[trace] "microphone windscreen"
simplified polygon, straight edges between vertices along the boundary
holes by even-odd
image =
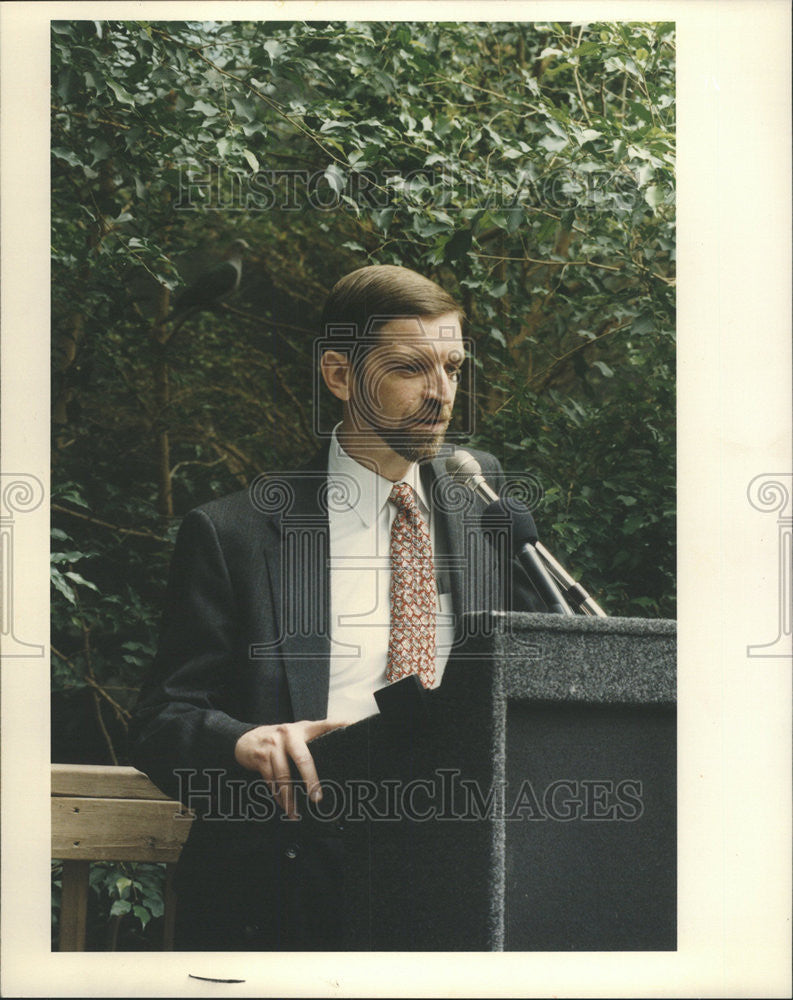
[[[514,552],[520,551],[527,543],[534,545],[538,540],[538,534],[534,520],[528,509],[517,501],[500,498],[489,505],[483,512],[481,521],[483,529],[493,531],[509,529],[511,545]]]
[[[446,459],[446,469],[448,474],[458,482],[462,482],[471,476],[480,475],[482,471],[481,466],[475,457],[465,450],[458,449]]]

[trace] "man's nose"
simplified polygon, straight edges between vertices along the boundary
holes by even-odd
[[[436,400],[445,405],[450,405],[454,400],[456,386],[454,381],[449,373],[442,364],[439,364],[432,369],[428,376],[426,388],[426,394],[428,398]]]

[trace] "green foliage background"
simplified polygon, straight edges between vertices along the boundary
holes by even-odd
[[[313,452],[313,348],[323,297],[339,276],[366,263],[401,263],[434,277],[464,304],[473,345],[470,380],[457,407],[475,423],[471,441],[542,486],[535,515],[544,543],[612,615],[675,616],[674,245],[674,36],[670,23],[120,22],[71,21],[52,26],[53,604],[53,757],[59,761],[125,762],[125,728],[140,681],[153,653],[171,545],[181,516],[195,504],[242,487],[258,473],[294,467]],[[237,297],[190,320],[169,340],[170,297],[238,236],[251,245]]]

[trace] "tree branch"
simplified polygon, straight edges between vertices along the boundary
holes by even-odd
[[[79,513],[75,511],[57,504],[53,503],[50,509],[106,528],[120,533],[125,534],[152,539],[164,544],[169,543],[167,539],[147,529],[135,529],[125,528],[88,515]]]
[[[131,713],[120,705],[107,693],[107,689],[98,683],[92,675],[81,672],[73,662],[51,644],[51,651],[69,667],[76,676],[82,679],[100,695],[107,700],[122,723],[131,718]],[[134,690],[129,688],[119,688],[121,690]]]

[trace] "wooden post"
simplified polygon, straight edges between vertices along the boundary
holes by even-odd
[[[60,923],[60,938],[59,943],[60,951],[85,951],[90,861],[81,860],[64,860],[62,871],[62,889]]]
[[[175,915],[177,900],[173,885],[175,866],[169,862],[166,866],[166,874],[164,890],[164,911],[163,944],[163,951],[173,951],[174,944]]]

